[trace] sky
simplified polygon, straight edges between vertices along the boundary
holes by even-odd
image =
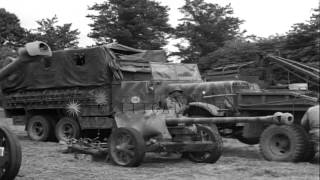
[[[266,37],[277,34],[285,34],[293,24],[307,21],[312,13],[312,9],[319,7],[319,0],[206,0],[206,2],[215,3],[222,5],[226,5],[231,3],[231,6],[234,10],[234,16],[239,18],[245,21],[240,28],[247,31],[247,35],[253,34],[262,37]],[[101,3],[106,0],[23,0],[0,0],[0,8],[4,8],[8,11],[17,15],[20,20],[21,26],[28,29],[34,29],[38,27],[36,21],[46,18],[51,18],[56,14],[60,24],[68,23],[72,23],[72,29],[77,29],[81,32],[79,41],[79,45],[83,47],[94,44],[94,41],[86,36],[90,31],[88,24],[92,23],[91,19],[85,17],[86,15],[95,13],[88,10],[88,6],[91,6],[96,3]],[[155,0],[170,8],[169,15],[169,22],[172,26],[176,26],[179,22],[177,20],[183,17],[178,8],[184,5],[184,0]]]

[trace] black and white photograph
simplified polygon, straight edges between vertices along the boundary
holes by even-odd
[[[247,180],[320,180],[320,0],[314,0],[54,0],[0,0],[0,180]]]

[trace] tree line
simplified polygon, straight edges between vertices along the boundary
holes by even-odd
[[[102,3],[96,3],[88,8],[93,13],[86,16],[92,20],[91,26],[91,31],[87,36],[94,39],[97,45],[116,42],[136,48],[147,49],[158,49],[164,47],[171,39],[178,39],[182,42],[175,45],[179,51],[168,55],[177,57],[186,63],[197,63],[201,71],[203,71],[226,64],[256,60],[259,54],[267,53],[271,53],[299,61],[319,65],[320,21],[319,8],[315,9],[309,21],[295,24],[291,27],[285,35],[276,35],[265,38],[256,37],[255,35],[245,36],[245,31],[240,31],[240,25],[245,21],[234,15],[233,9],[230,5],[222,6],[218,4],[205,2],[204,0],[185,0],[185,4],[178,10],[183,14],[183,18],[179,19],[179,23],[177,27],[173,27],[168,23],[169,17],[169,8],[160,4],[159,2],[151,0],[109,0]],[[59,49],[77,47],[80,33],[78,29],[71,29],[72,23],[58,25],[58,16],[50,18],[42,19],[37,21],[38,27],[35,29],[25,29],[20,26],[20,21],[16,15],[0,7],[0,58],[10,55],[14,52],[13,49],[22,45],[27,42],[37,40],[45,41],[55,50]]]

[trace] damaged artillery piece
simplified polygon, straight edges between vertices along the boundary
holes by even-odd
[[[14,134],[7,128],[3,126],[0,126],[0,180],[11,180],[15,178],[19,171],[21,164],[22,154],[21,150],[21,146],[18,139],[15,134]],[[24,64],[39,60],[43,56],[51,56],[52,53],[48,45],[42,42],[36,41],[38,42],[28,43],[25,48],[19,48],[19,57],[11,62],[6,66],[0,70],[0,81],[4,80],[8,76],[20,68]],[[35,56],[32,59],[31,56]]]

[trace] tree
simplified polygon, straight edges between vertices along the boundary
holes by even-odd
[[[24,29],[20,26],[20,21],[16,15],[12,13],[8,12],[3,8],[0,8],[0,47],[4,45],[16,46],[20,46],[25,34],[25,33]]]
[[[233,9],[231,8],[230,4],[224,7],[217,4],[207,3],[202,0],[186,0],[185,5],[179,10],[184,14],[184,18],[181,19],[182,23],[178,25],[174,32],[177,38],[182,38],[188,40],[188,46],[186,47],[177,44],[180,52],[173,54],[180,56],[186,62],[197,62],[199,58],[205,56],[210,53],[216,50],[224,45],[225,41],[233,39],[237,36],[242,34],[239,30],[239,26],[243,21],[236,17],[232,17],[233,13]]]
[[[268,38],[261,38],[257,40],[257,44],[261,51],[268,53],[272,53],[276,55],[302,62],[310,64],[314,64],[319,66],[320,53],[319,48],[320,50],[320,30],[319,32],[320,24],[320,18],[319,9],[315,9],[314,12],[310,18],[310,20],[304,23],[300,23],[294,24],[288,32],[283,36],[275,35],[277,36],[271,36]]]
[[[257,45],[261,51],[261,53],[268,54],[273,54],[279,56],[283,56],[285,52],[284,47],[286,40],[287,37],[283,35],[279,35],[277,34],[275,35],[270,36],[267,38],[256,38],[256,41],[255,41]]]
[[[95,39],[98,44],[116,42],[136,48],[147,49],[158,49],[166,44],[166,36],[171,32],[171,28],[168,22],[168,7],[162,6],[157,2],[150,0],[110,0],[103,3],[94,5],[88,8],[91,10],[98,11],[98,15],[90,15],[86,16],[93,20],[93,24],[90,24],[92,31],[88,36]]]
[[[259,58],[260,52],[261,52],[258,46],[254,43],[248,41],[244,38],[237,38],[237,39],[226,41],[223,47],[221,47],[215,51],[210,53],[199,60],[199,67],[202,71],[214,68],[219,67],[222,65],[233,64],[248,62],[253,61],[257,61]]]
[[[7,64],[6,59],[9,57],[13,57],[13,58],[17,56],[17,52],[16,51],[13,47],[7,46],[1,46],[0,49],[0,68],[5,67],[3,66]]]
[[[58,23],[58,19],[55,15],[52,19],[48,18],[37,21],[37,24],[40,26],[36,29],[32,30],[28,32],[27,41],[33,41],[38,40],[46,42],[51,48],[52,50],[65,49],[63,48],[77,47],[78,43],[78,35],[81,33],[77,30],[79,29],[71,30],[71,23],[63,24],[62,26],[56,25]]]
[[[299,61],[304,62],[317,62],[319,65],[320,53],[319,55],[320,43],[320,29],[319,31],[320,25],[320,9],[318,8],[319,9],[315,9],[309,21],[305,23],[300,23],[293,25],[291,29],[287,34],[286,42],[283,48],[287,50],[285,55],[289,58]]]

